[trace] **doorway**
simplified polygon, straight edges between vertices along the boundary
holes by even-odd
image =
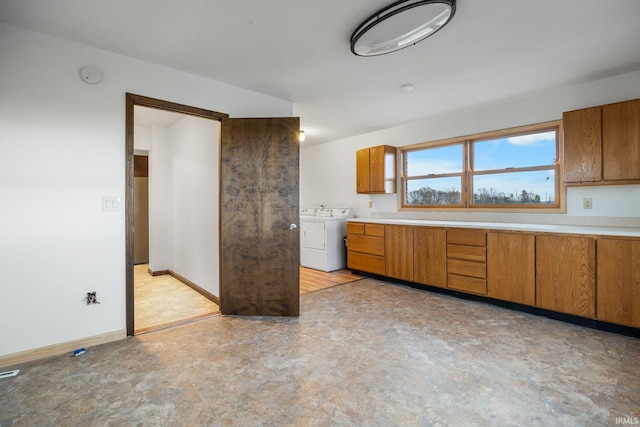
[[[189,119],[202,118],[219,122],[228,116],[225,114],[197,108],[127,93],[126,98],[126,212],[125,216],[126,228],[126,313],[127,335],[131,336],[144,330],[144,328],[138,328],[135,323],[136,274],[145,269],[149,272],[144,276],[156,281],[152,288],[159,288],[159,280],[166,282],[177,281],[185,284],[211,300],[219,304],[218,300],[214,293],[208,291],[206,286],[201,286],[195,281],[186,278],[187,274],[180,274],[180,271],[195,271],[194,275],[202,274],[202,269],[192,265],[184,265],[192,261],[192,258],[172,260],[173,265],[182,265],[178,271],[160,266],[167,265],[167,259],[161,260],[162,256],[154,258],[161,258],[155,267],[153,263],[153,251],[158,245],[150,245],[151,263],[147,266],[141,264],[134,266],[136,260],[139,261],[139,254],[135,253],[134,233],[135,213],[134,197],[135,177],[134,167],[136,150],[134,140],[136,107],[145,107],[164,112],[178,113],[185,116]],[[189,189],[185,191],[176,191],[176,206],[182,206],[185,202],[179,198],[192,197],[194,192]],[[180,226],[187,226],[195,222],[177,218]],[[210,148],[217,152],[219,136],[217,134],[212,140],[216,144]],[[174,162],[176,170],[182,167],[180,158]],[[193,172],[194,168],[182,168],[189,173]],[[217,221],[214,220],[210,227],[217,227]],[[176,187],[183,186],[179,182]],[[183,173],[178,170],[176,175]],[[154,226],[151,220],[150,228]],[[164,256],[171,258],[171,254]],[[200,212],[201,208],[194,211]],[[138,151],[137,154],[145,154]],[[166,236],[166,240],[172,236]],[[186,251],[175,251],[181,253]],[[215,167],[217,171],[217,162]]]

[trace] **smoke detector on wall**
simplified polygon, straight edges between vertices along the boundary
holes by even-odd
[[[102,80],[102,72],[98,69],[94,67],[90,66],[86,66],[80,69],[80,75],[83,81],[87,82],[86,83],[94,85],[100,83]]]

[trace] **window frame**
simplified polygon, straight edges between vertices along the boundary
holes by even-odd
[[[399,147],[398,166],[401,172],[398,177],[400,189],[398,198],[399,210],[404,211],[443,211],[508,212],[561,213],[566,213],[566,186],[562,185],[562,163],[563,129],[561,120],[516,127],[452,138]],[[510,167],[499,169],[477,171],[473,169],[474,156],[474,143],[490,140],[545,132],[546,131],[556,131],[555,164],[521,167]],[[555,173],[555,194],[554,203],[528,204],[473,204],[473,180],[474,176],[504,174],[537,171],[550,170]],[[407,154],[411,152],[458,144],[462,144],[462,174],[431,174],[407,177]],[[407,185],[412,180],[444,177],[461,175],[461,203],[454,205],[418,205],[406,203],[407,191]]]

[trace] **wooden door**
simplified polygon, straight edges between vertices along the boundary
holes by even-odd
[[[535,305],[535,236],[531,234],[499,232],[488,232],[487,237],[487,296],[494,298],[532,306]]]
[[[291,224],[298,224],[299,212],[299,118],[261,118],[257,119],[226,119],[222,121],[220,180],[220,305],[222,314],[277,316],[299,316],[299,233],[297,229],[290,229]]]
[[[369,148],[365,148],[356,151],[356,181],[357,193],[370,193],[370,152]]]
[[[536,306],[547,309],[592,318],[596,316],[595,307],[595,240],[589,237],[555,236],[544,235],[536,237]]]
[[[609,322],[640,328],[640,239],[600,239],[597,243],[597,318]]]
[[[413,258],[414,266],[414,281],[418,283],[445,288],[447,285],[446,267],[447,269],[446,250],[446,230],[428,227],[414,227],[414,254]]]
[[[134,155],[134,181],[133,185],[134,217],[134,247],[133,264],[144,264],[149,262],[149,196],[148,191],[149,187],[148,168],[148,157],[144,156]]]
[[[602,108],[602,115],[603,175],[605,180],[640,180],[640,99],[607,105]]]
[[[564,182],[593,182],[602,180],[602,107],[593,107],[585,109],[567,112],[563,113],[564,139],[563,143],[564,159]]]
[[[385,225],[385,232],[386,276],[409,281],[413,281],[413,227],[393,225]]]

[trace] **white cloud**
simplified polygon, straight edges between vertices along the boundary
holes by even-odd
[[[507,141],[511,144],[519,146],[525,146],[536,145],[542,143],[547,143],[555,141],[555,131],[550,131],[548,132],[525,135],[507,138]]]

